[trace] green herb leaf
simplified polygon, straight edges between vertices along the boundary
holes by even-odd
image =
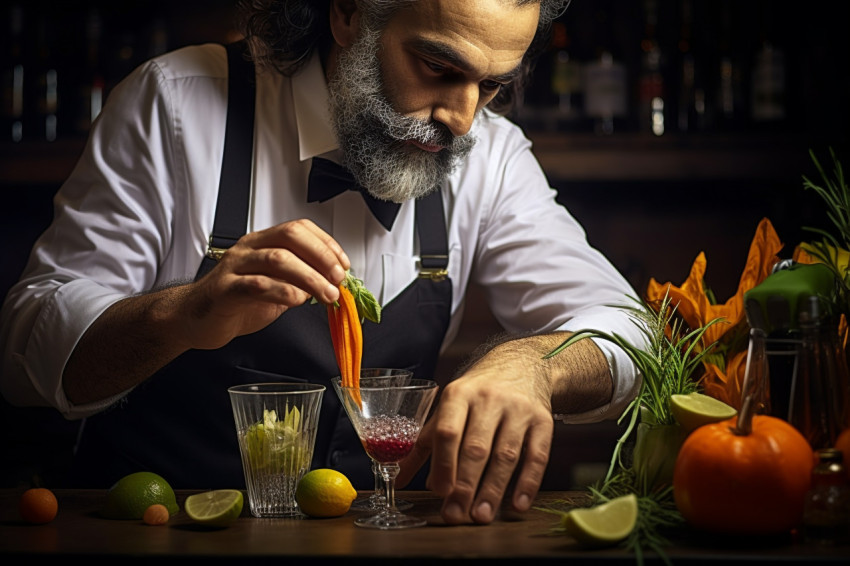
[[[365,286],[363,282],[348,271],[345,280],[343,284],[349,289],[353,296],[359,317],[380,324],[382,308],[371,292]]]

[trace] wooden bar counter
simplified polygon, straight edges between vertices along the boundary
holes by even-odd
[[[400,496],[415,503],[408,512],[428,519],[427,527],[396,531],[379,531],[355,527],[353,521],[360,512],[352,511],[342,517],[330,519],[259,519],[251,516],[246,502],[242,516],[227,528],[214,530],[192,523],[181,509],[165,526],[148,526],[139,521],[119,521],[100,518],[98,512],[105,498],[105,490],[55,490],[60,509],[55,521],[45,525],[27,525],[18,518],[17,503],[22,490],[2,489],[0,497],[0,563],[7,565],[74,559],[74,563],[151,564],[180,563],[287,564],[336,561],[340,564],[426,564],[451,562],[526,563],[550,562],[571,563],[636,564],[634,553],[618,548],[591,550],[581,548],[565,534],[550,533],[558,516],[534,509],[522,516],[505,511],[489,526],[447,526],[439,517],[440,500],[428,492],[400,492]],[[850,546],[808,545],[788,539],[734,543],[704,536],[690,536],[688,542],[678,541],[665,552],[673,565],[720,563],[825,563],[850,564]],[[538,506],[581,494],[566,492],[547,492],[539,495]],[[662,564],[660,556],[647,554],[645,564]],[[178,491],[177,496],[181,508],[186,496],[194,491]]]

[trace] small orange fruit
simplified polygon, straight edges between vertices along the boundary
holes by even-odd
[[[25,491],[22,495],[19,501],[19,511],[23,521],[33,524],[46,524],[53,520],[57,514],[58,510],[58,502],[53,492],[46,488],[32,488]]]
[[[145,511],[143,517],[143,523],[154,526],[166,524],[171,516],[167,508],[161,504],[151,504]]]

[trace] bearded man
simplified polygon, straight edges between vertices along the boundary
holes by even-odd
[[[552,0],[262,0],[243,4],[246,57],[233,46],[187,46],[141,65],[114,90],[92,132],[78,166],[57,194],[55,220],[38,241],[21,280],[8,294],[2,317],[3,357],[2,393],[15,406],[53,406],[68,419],[84,419],[70,485],[106,488],[123,475],[142,469],[157,471],[178,488],[236,487],[244,483],[226,389],[235,384],[274,380],[327,381],[338,374],[323,305],[335,301],[347,269],[363,280],[383,307],[381,324],[364,323],[363,367],[410,368],[419,377],[431,378],[440,352],[456,335],[469,282],[481,284],[491,309],[510,336],[491,344],[445,387],[412,455],[404,462],[400,482],[423,482],[444,499],[442,514],[447,523],[492,522],[504,496],[517,511],[529,510],[547,467],[555,419],[582,423],[617,417],[636,391],[637,377],[631,364],[613,347],[585,340],[550,359],[542,358],[574,330],[592,328],[640,339],[625,310],[610,307],[635,294],[609,262],[587,244],[583,230],[558,203],[521,130],[501,116],[521,89],[534,49],[565,2]],[[313,466],[339,469],[361,490],[372,486],[369,463],[334,395],[324,395]]]

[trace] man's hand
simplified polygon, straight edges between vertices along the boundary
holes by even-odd
[[[213,349],[225,345],[233,338],[260,330],[275,320],[287,309],[301,304],[313,297],[323,303],[335,302],[339,296],[337,285],[343,280],[350,265],[348,258],[337,242],[309,220],[296,220],[246,235],[226,252],[216,267],[206,276],[189,287],[182,315],[187,327],[181,334],[189,341],[188,348]]]
[[[339,293],[336,285],[342,281],[350,264],[348,257],[334,239],[309,220],[295,220],[244,236],[224,254],[215,268],[198,281],[123,299],[110,307],[89,327],[72,354],[63,374],[63,386],[67,396],[73,403],[80,404],[101,400],[118,394],[141,382],[188,349],[213,349],[226,345],[231,339],[263,329],[289,308],[302,304],[311,297],[326,303],[337,301]]]
[[[566,339],[567,333],[555,333],[507,341],[493,348],[461,376],[446,386],[411,455],[403,462],[398,484],[404,485],[430,456],[431,460],[428,488],[444,498],[441,515],[448,524],[492,522],[510,485],[510,502],[514,511],[525,512],[530,508],[539,489],[548,463],[554,426],[552,404],[558,412],[582,411],[599,406],[611,399],[612,385],[606,359],[591,340],[581,341],[548,361],[542,357]]]

